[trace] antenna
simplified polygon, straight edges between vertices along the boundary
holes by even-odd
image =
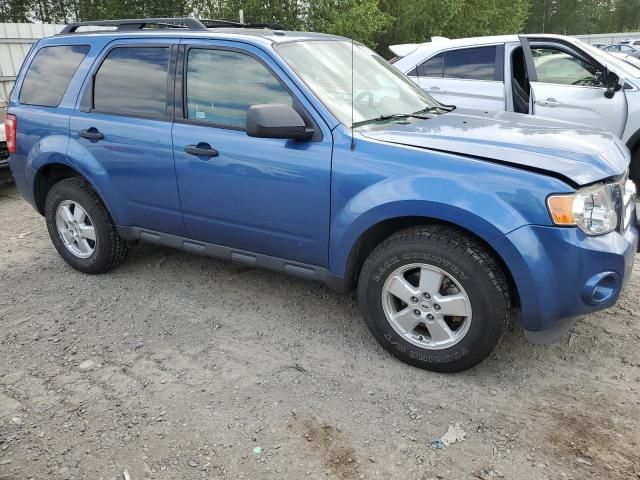
[[[352,55],[351,62],[351,142],[350,149],[352,152],[355,148],[354,129],[354,98],[355,94],[354,83],[354,41],[352,37],[351,42],[351,57]]]

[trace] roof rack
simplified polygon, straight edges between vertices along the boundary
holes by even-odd
[[[84,27],[115,27],[115,30],[121,31],[166,28],[176,28],[197,31],[205,31],[210,28],[266,28],[274,30],[285,30],[282,26],[276,23],[244,23],[222,20],[210,19],[212,20],[201,20],[190,17],[184,17],[180,18],[155,18],[133,19],[120,19],[76,22],[70,23],[64,27],[60,34],[77,33],[79,28]]]
[[[283,26],[277,23],[243,23],[231,21],[213,19],[211,20],[198,20],[202,23],[208,28],[255,28],[259,29],[261,28],[275,30],[286,30]]]

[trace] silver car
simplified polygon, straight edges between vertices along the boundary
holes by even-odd
[[[601,49],[602,50],[608,53],[617,54],[621,54],[630,55],[636,58],[640,58],[640,50],[638,50],[638,47],[634,47],[626,44],[621,44],[617,45],[610,45],[606,47]]]
[[[502,36],[471,38],[451,40],[439,37],[428,43],[390,46],[396,57],[394,65],[441,103],[452,105],[489,110],[503,110],[578,123],[611,131],[626,143],[633,155],[631,174],[636,181],[640,180],[640,69],[624,61],[574,38],[557,35]]]

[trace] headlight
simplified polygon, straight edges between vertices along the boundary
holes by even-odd
[[[553,195],[547,198],[547,203],[552,218],[555,225],[576,226],[588,235],[601,235],[614,231],[618,223],[618,219],[612,197],[611,189],[604,185],[598,185],[578,190],[575,194]]]

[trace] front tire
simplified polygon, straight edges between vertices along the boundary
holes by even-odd
[[[378,342],[388,351],[404,362],[429,370],[441,372],[455,372],[473,367],[486,358],[499,343],[508,321],[509,311],[509,293],[504,272],[487,249],[477,240],[449,227],[431,225],[411,228],[398,232],[381,243],[369,256],[365,262],[358,282],[358,300],[367,325]]]
[[[57,251],[68,264],[81,272],[93,274],[102,273],[116,267],[124,261],[128,250],[126,242],[120,237],[109,214],[95,190],[83,178],[75,177],[62,180],[54,185],[47,194],[45,205],[45,216],[49,235]]]
[[[635,182],[636,186],[640,187],[640,146],[636,146],[632,153],[632,158],[629,171],[629,178]]]

